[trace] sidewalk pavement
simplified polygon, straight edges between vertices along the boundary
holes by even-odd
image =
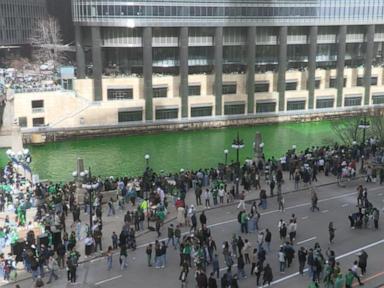
[[[112,246],[111,234],[114,230],[118,236],[124,223],[124,216],[128,208],[123,211],[116,207],[115,206],[116,214],[111,216],[107,216],[108,210],[107,204],[104,204],[103,211],[103,234],[102,243],[104,252],[107,250],[108,246]],[[301,181],[298,191],[294,189],[294,180],[289,180],[289,172],[283,172],[283,177],[284,181],[282,185],[282,193],[285,194],[300,191],[307,189]],[[78,241],[75,248],[80,252],[81,256],[80,255],[79,263],[90,261],[103,256],[102,252],[95,252],[89,257],[85,257],[85,246],[83,241]],[[318,173],[318,182],[311,183],[316,187],[334,184],[338,182],[334,175],[326,176],[322,173]],[[185,201],[187,205],[194,205],[198,213],[204,210],[209,210],[203,205],[196,206],[196,200],[194,191],[191,189],[187,192]],[[169,199],[168,213],[164,222],[164,224],[168,223],[176,219],[177,212],[172,200],[173,199]],[[245,201],[248,202],[259,199],[259,193],[261,192],[253,187],[246,195]],[[18,281],[31,277],[31,274],[24,271],[21,263],[18,264]],[[66,221],[68,234],[76,229],[72,221],[72,215],[68,214]],[[270,192],[269,186],[265,181],[264,175],[263,177],[262,175],[260,183],[262,188],[266,190],[269,198]],[[238,204],[237,200],[227,204],[225,199],[226,204],[213,206],[208,209],[215,209]],[[89,214],[85,214],[82,209],[80,217],[82,223],[89,223]],[[147,229],[135,233],[137,239],[151,231]],[[166,225],[163,225],[162,230],[162,234],[165,235]],[[227,189],[232,188],[233,183],[228,183]],[[243,188],[240,184],[239,191],[241,192]],[[148,226],[146,220],[144,227]],[[156,238],[155,233],[154,236],[150,241]],[[129,205],[129,209],[133,209],[133,207]],[[275,197],[277,193],[275,187]],[[154,226],[153,222],[150,226]],[[204,202],[202,198],[202,203]]]

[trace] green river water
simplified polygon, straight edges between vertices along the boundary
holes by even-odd
[[[256,131],[261,131],[265,145],[264,150],[267,157],[272,156],[279,157],[295,144],[299,150],[313,145],[329,144],[337,141],[337,136],[333,133],[330,121],[322,121],[318,122],[294,123],[285,123],[266,125],[261,125],[192,131],[174,132],[167,132],[159,134],[128,136],[104,137],[90,139],[72,140],[28,147],[33,157],[32,167],[33,173],[39,175],[41,179],[48,179],[53,181],[68,180],[73,179],[71,175],[76,166],[76,159],[79,157],[84,159],[86,167],[91,166],[93,175],[109,176],[140,175],[145,167],[144,154],[150,154],[149,165],[157,171],[163,170],[167,172],[179,171],[181,168],[188,169],[208,168],[224,162],[224,149],[229,149],[228,162],[236,159],[236,151],[231,148],[232,141],[239,131],[240,138],[244,139],[245,146],[240,153],[240,158],[243,160],[253,155],[253,149],[252,145]],[[4,165],[7,160],[4,149],[0,153],[0,164]]]

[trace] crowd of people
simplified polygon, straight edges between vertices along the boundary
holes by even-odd
[[[37,71],[33,70],[25,70],[21,72],[13,68],[0,68],[0,77],[2,84],[1,86],[13,89],[15,93],[35,92],[48,91],[53,91],[60,90],[61,86],[57,81],[58,78],[53,69],[47,65],[43,65]]]
[[[101,250],[108,259],[108,270],[113,266],[113,250],[120,249],[120,267],[126,270],[128,249],[136,249],[136,232],[145,230],[144,223],[148,220],[148,227],[160,236],[170,204],[176,207],[177,225],[167,227],[168,242],[158,241],[146,249],[148,264],[160,269],[166,267],[167,246],[171,243],[180,253],[180,281],[184,283],[188,280],[191,268],[195,267],[195,277],[199,287],[217,287],[213,283],[219,278],[222,287],[238,287],[238,281],[247,277],[245,266],[250,265],[250,274],[256,274],[257,283],[268,284],[273,281],[273,272],[270,264],[265,261],[265,253],[270,253],[271,233],[269,229],[259,229],[260,209],[268,209],[268,197],[277,197],[279,209],[284,210],[283,186],[289,181],[294,182],[295,189],[306,188],[311,189],[312,182],[316,182],[319,173],[341,179],[347,170],[349,177],[354,177],[358,160],[364,155],[366,160],[377,155],[381,149],[370,142],[363,146],[354,145],[350,147],[341,145],[312,147],[299,152],[294,149],[290,150],[280,159],[272,158],[257,161],[247,160],[240,166],[235,163],[228,165],[221,164],[216,168],[193,171],[181,171],[173,174],[157,173],[148,168],[140,177],[111,177],[104,179],[100,177],[91,177],[87,180],[98,185],[93,193],[85,193],[81,203],[76,193],[76,183],[41,183],[34,185],[16,172],[11,162],[5,167],[1,176],[0,197],[0,211],[13,213],[15,217],[4,221],[0,230],[0,249],[13,244],[15,248],[12,254],[2,254],[2,272],[5,280],[15,278],[15,262],[23,262],[25,268],[39,284],[48,273],[48,283],[57,278],[57,269],[66,267],[69,281],[76,282],[76,271],[80,255],[79,249],[84,244],[85,258]],[[221,278],[218,269],[219,250],[208,227],[205,213],[198,214],[197,207],[206,208],[231,203],[238,200],[240,230],[242,234],[257,233],[257,246],[252,248],[247,239],[237,235],[222,244],[222,252],[228,269]],[[279,222],[279,236],[281,240],[279,251],[280,273],[290,266],[295,255],[302,253],[294,248],[297,221],[293,214],[291,220]],[[103,206],[107,209],[107,217],[116,214],[116,208],[124,212],[122,230],[112,233],[110,246],[106,251],[103,234]],[[357,218],[373,217],[375,225],[378,221],[378,209],[369,206],[364,194],[359,198],[362,203]],[[259,203],[253,202],[248,212],[245,204],[246,196],[253,189],[259,190]],[[317,265],[308,262],[315,284],[320,279]],[[92,225],[81,222],[81,214],[88,214],[92,212]],[[317,210],[317,193],[312,190],[312,211]],[[186,203],[186,193],[195,193],[196,203]],[[336,268],[323,259],[321,272]],[[19,237],[16,227],[24,227],[28,232],[25,237]],[[330,242],[334,237],[335,229],[331,222],[329,226]],[[213,275],[206,275],[208,264],[213,266]],[[105,198],[105,191],[116,191],[112,197]],[[189,234],[181,234],[181,227],[188,227]],[[332,281],[336,282],[339,274],[332,272]],[[353,227],[358,227],[356,217],[352,215]],[[26,219],[32,209],[35,213],[32,218]],[[316,256],[320,247],[315,247],[312,252]],[[311,251],[307,251],[306,258],[310,259]],[[237,261],[237,273],[233,272]],[[381,176],[382,167],[376,175]],[[288,177],[284,179],[284,170]],[[35,235],[38,230],[40,235]]]

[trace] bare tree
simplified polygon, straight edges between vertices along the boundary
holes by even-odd
[[[63,41],[58,21],[53,17],[49,16],[38,21],[34,31],[33,32],[30,41],[33,47],[33,55],[36,60],[41,63],[45,63],[48,61],[52,61],[55,66],[61,63],[65,60],[64,49]]]
[[[380,110],[376,110],[373,115],[373,116],[370,117],[370,131],[374,137],[378,138],[380,144],[383,144],[384,142],[384,111]]]
[[[359,126],[361,118],[360,116],[355,116],[347,119],[343,118],[331,122],[331,125],[334,132],[339,138],[342,143],[347,145],[351,145],[353,141],[355,141],[359,144],[362,140],[362,136],[361,129],[359,129]]]

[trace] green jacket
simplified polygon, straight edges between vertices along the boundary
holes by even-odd
[[[334,284],[334,288],[343,288],[344,286],[344,281],[342,276],[341,275],[337,277]]]
[[[345,283],[346,285],[350,285],[351,286],[355,277],[353,273],[350,271],[349,270],[345,276]]]
[[[309,288],[318,288],[319,287],[318,284],[314,283],[316,282],[311,282],[308,287]]]
[[[242,213],[241,216],[241,224],[247,223],[248,219],[248,217],[246,213]]]

